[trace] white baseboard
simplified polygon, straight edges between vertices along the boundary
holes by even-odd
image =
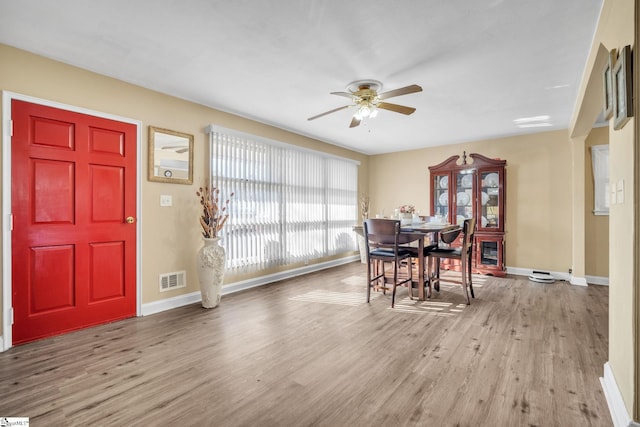
[[[604,366],[604,376],[599,379],[601,383],[610,412],[614,427],[640,427],[640,424],[633,422],[627,411],[623,400],[608,361]]]
[[[609,279],[608,277],[594,276],[587,275],[586,278],[588,284],[598,285],[607,286],[609,285]]]
[[[232,283],[233,284],[223,286],[223,295],[232,293],[290,278],[313,272],[346,264],[360,260],[359,254],[347,257],[338,259],[322,263],[315,264],[291,270],[284,271],[243,281]]]
[[[256,278],[230,284],[222,287],[222,296],[226,295],[255,287],[261,286],[278,281],[321,270],[357,261],[361,258],[357,255],[353,255],[348,257],[298,268]],[[201,296],[200,291],[148,303],[142,304],[141,315],[144,316],[187,305],[196,303],[201,301]]]
[[[609,281],[608,277],[592,276],[579,277],[571,274],[570,273],[549,271],[548,273],[556,280],[562,280],[567,281],[573,285],[582,286],[588,286],[588,284],[599,285],[608,285]],[[509,274],[525,276],[529,276],[534,271],[540,271],[532,269],[513,267],[507,267],[506,272]]]
[[[581,286],[588,286],[587,280],[586,277],[580,277],[573,275],[571,275],[571,277],[569,281],[572,285]]]
[[[141,315],[145,316],[180,307],[201,301],[201,296],[200,291],[160,300],[148,303],[142,304],[141,309]]]
[[[507,274],[519,275],[523,276],[527,276],[531,275],[535,271],[542,271],[538,269],[533,269],[513,267],[507,267],[506,270]],[[571,277],[571,275],[567,273],[562,272],[558,272],[548,271],[544,271],[548,273],[556,280],[560,280],[569,281]]]

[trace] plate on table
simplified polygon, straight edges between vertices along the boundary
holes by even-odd
[[[489,200],[489,195],[485,192],[483,191],[481,194],[481,201],[482,205],[486,205]]]
[[[461,186],[464,188],[471,188],[472,186],[472,175],[468,175],[468,174],[462,177],[460,183],[461,181]]]
[[[470,202],[470,196],[465,192],[459,192],[456,197],[457,201],[457,206],[467,206]]]
[[[439,204],[443,206],[447,206],[448,204],[448,192],[446,191],[439,196],[438,200]]]
[[[488,223],[487,217],[483,216],[481,218],[481,226],[483,227],[487,227]]]
[[[443,189],[447,189],[448,187],[448,176],[443,176],[439,178],[439,187]]]
[[[498,187],[499,183],[499,177],[497,173],[489,173],[485,178],[485,185],[489,187]]]

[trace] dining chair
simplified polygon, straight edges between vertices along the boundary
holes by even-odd
[[[443,252],[452,251],[453,249],[450,245],[456,240],[462,231],[462,227],[455,225],[451,225],[444,228],[440,232],[436,244],[437,248]],[[435,273],[432,271],[427,277],[431,277],[432,274],[436,277],[439,277],[440,269],[440,261],[435,264]],[[433,289],[439,292],[439,281],[430,281],[429,285],[430,291],[433,284]],[[429,261],[425,264],[429,267]]]
[[[468,285],[472,298],[475,298],[472,283],[472,266],[474,239],[476,224],[475,217],[464,221],[462,228],[463,238],[461,247],[438,247],[433,249],[427,253],[428,259],[428,275],[431,285],[435,290],[439,290],[440,278],[440,263],[441,259],[450,259],[459,260],[461,264],[461,280],[468,306],[470,303],[469,293],[467,287]],[[440,233],[442,238],[445,243],[452,243],[461,231],[459,227],[456,234],[456,230],[448,230]]]
[[[370,301],[371,287],[380,288],[378,284],[382,282],[382,290],[386,293],[386,285],[388,278],[386,274],[386,264],[390,264],[392,269],[392,300],[391,307],[394,307],[397,286],[407,283],[410,290],[412,279],[412,270],[410,261],[405,263],[406,273],[405,278],[399,275],[403,260],[408,260],[411,255],[409,250],[400,246],[401,221],[388,219],[365,219],[364,224],[365,241],[367,246],[366,256],[367,270],[367,302]]]
[[[425,241],[423,247],[423,253],[422,255],[425,259],[423,263],[425,271],[423,276],[427,278],[425,285],[424,283],[423,286],[427,286],[428,290],[427,293],[427,297],[431,297],[431,288],[430,275],[428,269],[429,264],[428,257],[429,252],[440,246],[440,242],[446,244],[447,246],[454,241],[461,232],[462,228],[456,224],[443,228],[436,234],[435,239],[431,236],[425,236]],[[412,253],[412,258],[417,260],[419,255],[418,252],[419,250],[414,243],[409,248]],[[413,288],[411,288],[410,297],[412,300],[412,292]],[[439,283],[435,283],[436,287],[438,287]],[[418,265],[421,263],[417,262],[415,263]]]

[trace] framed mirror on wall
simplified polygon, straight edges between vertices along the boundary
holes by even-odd
[[[193,180],[193,148],[194,136],[192,135],[175,131],[149,126],[148,167],[148,180],[152,181],[182,184],[192,184]]]
[[[609,53],[608,63],[605,66],[603,73],[603,80],[604,100],[603,111],[605,120],[609,120],[613,114],[613,104],[614,100],[613,85],[613,79],[612,75],[616,60],[616,49],[612,49]]]
[[[632,84],[631,53],[631,49],[628,44],[619,52],[617,60],[612,72],[612,89],[615,100],[613,104],[614,129],[617,130],[621,129],[633,115]]]

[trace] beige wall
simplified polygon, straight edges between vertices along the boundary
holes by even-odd
[[[633,401],[638,390],[634,390],[634,377],[638,368],[634,359],[638,348],[634,346],[634,287],[638,278],[634,277],[634,265],[637,261],[633,240],[636,209],[633,198],[635,187],[634,177],[636,165],[635,161],[634,124],[633,119],[621,130],[613,131],[613,120],[610,125],[610,182],[623,181],[625,186],[625,203],[612,205],[610,209],[610,241],[616,243],[610,246],[610,285],[609,304],[610,308],[609,331],[609,361],[629,414],[633,414]],[[600,42],[608,49],[619,49],[627,44],[633,44],[633,23],[634,9],[632,0],[616,0],[611,2],[610,14],[601,24],[605,30]]]
[[[506,251],[505,262],[508,267],[529,268],[568,273],[571,266],[571,200],[570,175],[571,163],[569,138],[566,131],[556,131],[524,136],[519,136],[380,155],[371,157],[369,185],[372,200],[371,213],[392,213],[393,209],[403,204],[415,204],[418,210],[428,214],[430,206],[429,173],[428,167],[439,163],[453,155],[479,153],[491,158],[501,158],[507,160],[506,185]]]
[[[585,182],[585,267],[587,275],[605,278],[609,276],[609,215],[596,215],[593,213],[594,205],[594,179],[590,147],[594,145],[599,145],[608,144],[609,138],[609,131],[608,127],[600,127],[592,130],[587,138],[585,142],[585,174],[584,178]]]
[[[634,238],[638,212],[637,203],[634,199],[636,191],[637,157],[635,150],[638,136],[634,134],[635,119],[631,119],[623,129],[615,131],[611,120],[609,130],[610,160],[610,183],[624,182],[624,202],[610,205],[609,232],[611,244],[609,250],[609,363],[628,413],[637,420],[639,416],[638,409],[633,407],[639,391],[635,384],[640,362],[639,347],[634,344],[634,328],[636,320],[633,313],[639,309],[635,305],[634,287],[638,287],[638,278],[635,273],[637,262],[637,248]],[[596,119],[592,112],[601,110],[602,98],[601,77],[604,53],[612,49],[618,50],[626,45],[631,45],[633,51],[638,52],[634,47],[634,0],[605,0],[585,71],[572,124],[572,135],[577,136],[584,134],[585,124]],[[634,86],[639,85],[638,72],[634,69]]]
[[[201,244],[198,221],[199,205],[195,193],[198,186],[204,182],[207,162],[204,151],[209,139],[203,130],[207,125],[214,124],[341,156],[360,161],[359,180],[362,193],[366,192],[368,169],[368,157],[364,155],[242,118],[73,67],[0,44],[0,90],[7,91],[141,121],[142,127],[141,191],[141,216],[138,220],[141,227],[141,246],[142,304],[199,290],[195,268],[195,255]],[[147,181],[147,148],[148,128],[152,125],[195,135],[195,164],[193,185],[181,185],[151,182]],[[160,294],[158,287],[158,274],[181,270],[187,270],[188,288]],[[173,207],[159,207],[160,194],[172,195]]]

